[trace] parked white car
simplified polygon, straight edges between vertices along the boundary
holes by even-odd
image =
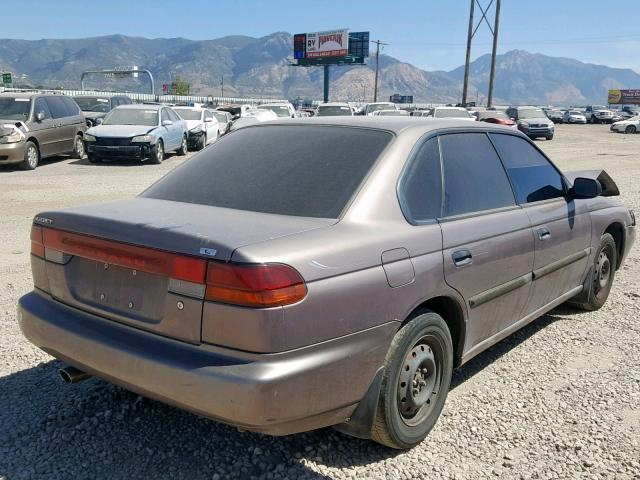
[[[233,117],[231,113],[225,111],[213,110],[212,113],[217,120],[219,129],[220,136],[227,134],[229,130],[233,121]]]
[[[460,107],[434,107],[428,116],[435,118],[453,118],[474,121],[476,121],[476,117],[464,108]]]
[[[279,118],[295,118],[296,114],[295,109],[291,103],[287,102],[282,102],[280,103],[268,103],[259,105],[258,108],[260,110],[265,110],[274,112]]]
[[[254,124],[267,121],[276,120],[279,118],[276,113],[270,110],[263,110],[257,109],[250,112],[246,112],[243,116],[233,122],[230,129],[232,131]]]
[[[318,105],[315,116],[323,117],[326,116],[352,116],[354,113],[352,108],[348,103],[340,102],[330,102]]]
[[[640,116],[636,116],[626,120],[616,122],[611,125],[610,130],[616,132],[630,134],[636,133],[640,132]]]
[[[587,120],[586,116],[581,111],[577,110],[566,110],[563,116],[563,123],[578,124],[586,124]]]
[[[396,110],[398,109],[397,105],[391,102],[377,102],[373,103],[370,103],[364,106],[362,113],[364,115],[373,115],[374,112],[381,110]]]
[[[174,107],[174,111],[186,122],[188,131],[188,145],[190,149],[201,150],[207,145],[215,141],[219,138],[220,134],[219,124],[217,119],[210,110],[197,107]]]

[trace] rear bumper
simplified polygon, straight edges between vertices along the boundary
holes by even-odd
[[[218,347],[188,344],[146,332],[95,316],[57,302],[44,293],[35,291],[20,298],[18,309],[19,325],[25,337],[35,345],[57,358],[89,373],[138,393],[219,421],[239,426],[245,429],[276,435],[289,434],[344,422],[351,414],[364,395],[383,361],[398,324],[394,322],[318,344],[278,354],[252,354]]]
[[[109,159],[134,159],[143,160],[151,157],[152,153],[152,149],[151,145],[142,143],[137,145],[119,146],[109,146],[97,145],[92,142],[85,142],[85,148],[88,155],[98,158]]]
[[[0,164],[13,164],[22,162],[24,159],[25,143],[26,142],[22,141],[20,142],[5,144],[0,144]]]

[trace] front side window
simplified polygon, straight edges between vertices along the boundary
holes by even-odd
[[[50,97],[46,97],[46,101],[48,105],[52,115],[53,119],[63,118],[69,116],[69,111],[68,113],[67,107],[62,97],[58,96],[52,96]]]
[[[524,139],[517,136],[491,133],[491,137],[502,159],[513,184],[519,204],[521,204],[557,198],[564,197],[564,185],[561,175],[551,163],[534,147]]]
[[[172,122],[177,122],[181,120],[180,116],[175,112],[171,109],[166,109],[166,111],[168,115],[169,120],[174,121]],[[197,112],[198,114],[198,121],[200,118],[201,112]]]
[[[400,194],[405,212],[409,219],[416,222],[423,222],[441,217],[442,190],[442,182],[439,147],[437,136],[428,140],[419,147],[412,159],[404,175],[400,188]]]
[[[498,156],[489,139],[485,133],[460,133],[440,136],[440,141],[445,187],[444,216],[452,216],[511,206],[515,206],[515,199],[506,173]]]

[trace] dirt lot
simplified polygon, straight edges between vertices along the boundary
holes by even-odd
[[[135,395],[95,379],[72,385],[63,384],[56,374],[59,363],[24,340],[17,327],[15,309],[17,298],[31,289],[28,242],[31,219],[38,211],[132,196],[185,160],[174,156],[161,165],[91,165],[84,161],[66,159],[46,162],[33,173],[0,166],[0,199],[3,211],[0,221],[0,444],[0,479],[155,478],[215,479],[230,478],[376,478],[385,479],[422,478],[640,478],[640,254],[637,246],[618,275],[608,303],[599,312],[583,313],[560,307],[471,361],[455,374],[453,386],[439,423],[425,442],[410,452],[393,452],[369,442],[352,439],[329,429],[283,438],[273,438],[239,431]],[[618,183],[625,204],[640,213],[640,135],[610,134],[606,125],[558,126],[555,140],[538,143],[564,170],[605,168]]]

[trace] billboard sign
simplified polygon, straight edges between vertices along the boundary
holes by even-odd
[[[608,92],[608,104],[640,104],[640,89],[610,89]]]
[[[13,84],[12,83],[12,74],[10,73],[3,73],[2,76],[2,84],[6,85],[5,86]]]
[[[349,51],[349,35],[346,29],[300,34],[294,36],[294,58],[320,58],[343,57],[347,56]],[[303,35],[305,39],[304,44],[304,56],[295,55],[297,48]]]

